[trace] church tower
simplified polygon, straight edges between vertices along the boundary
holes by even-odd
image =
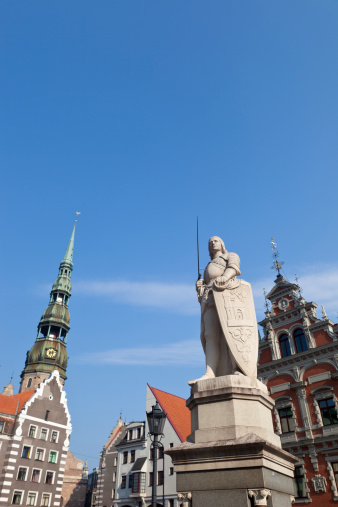
[[[25,367],[21,374],[22,382],[21,380],[20,392],[36,389],[43,380],[49,377],[53,370],[57,369],[60,374],[60,379],[63,385],[66,379],[66,371],[68,360],[67,350],[66,346],[69,329],[70,316],[68,308],[69,299],[71,295],[71,282],[70,280],[73,267],[73,253],[76,222],[75,223],[68,246],[64,257],[60,264],[58,276],[53,285],[50,295],[49,305],[43,313],[38,326],[37,338],[33,346],[27,353]]]

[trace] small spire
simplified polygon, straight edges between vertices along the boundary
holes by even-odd
[[[84,479],[88,479],[88,461],[86,458],[85,463],[85,464],[82,470],[83,470],[82,477]]]
[[[328,317],[326,313],[325,309],[323,305],[321,305],[322,317],[323,320],[328,320]]]
[[[278,273],[277,278],[281,277],[281,276],[280,272],[284,263],[284,261],[278,261],[279,253],[277,250],[277,245],[274,241],[272,236],[271,238],[271,242],[273,254],[272,256],[274,260],[273,265],[271,268],[271,269],[275,269]]]
[[[4,387],[3,393],[2,391],[1,395],[2,394],[6,396],[12,396],[14,393],[14,388],[11,381]],[[12,378],[11,379],[12,381]]]
[[[265,304],[266,312],[269,312],[270,311],[269,306],[268,300],[267,298],[267,294],[265,288],[263,288],[263,292],[265,300]]]
[[[303,298],[302,297],[303,289],[301,287],[299,283],[299,279],[296,273],[295,274],[295,278],[296,284],[298,288],[298,291],[299,299]]]

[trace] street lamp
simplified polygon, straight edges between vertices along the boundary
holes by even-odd
[[[153,470],[152,493],[152,507],[157,507],[156,491],[157,481],[157,463],[158,449],[161,444],[158,439],[163,435],[163,430],[166,418],[166,414],[161,408],[156,400],[156,405],[152,406],[152,410],[147,413],[147,418],[149,430],[149,435],[154,438],[152,443],[153,455]]]

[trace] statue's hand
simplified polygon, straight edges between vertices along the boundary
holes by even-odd
[[[198,279],[200,280],[197,280],[196,284],[195,288],[196,286],[196,291],[199,292],[201,288],[201,286],[202,288],[204,284],[204,280],[202,279]]]
[[[214,281],[214,283],[215,287],[223,289],[227,288],[230,278],[226,276],[218,276]]]

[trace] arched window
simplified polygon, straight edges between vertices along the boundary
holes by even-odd
[[[280,349],[282,357],[286,357],[291,355],[291,351],[289,341],[288,335],[286,334],[284,334],[279,337],[279,339]]]
[[[27,385],[27,388],[31,387],[32,382],[32,378],[29,378]]]
[[[294,339],[296,347],[297,352],[299,353],[307,350],[308,348],[306,340],[304,333],[302,329],[297,329],[294,333]]]

